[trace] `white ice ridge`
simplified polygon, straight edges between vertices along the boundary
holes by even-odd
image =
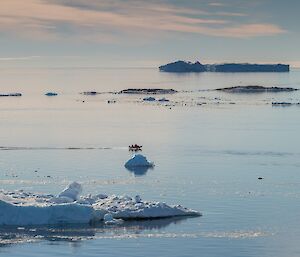
[[[15,225],[19,226],[34,225],[59,224],[79,224],[103,222],[108,225],[121,223],[125,220],[134,219],[149,219],[170,217],[179,216],[201,216],[201,213],[178,205],[172,206],[162,202],[156,202],[144,201],[137,195],[134,199],[128,196],[108,196],[103,194],[80,196],[82,188],[79,183],[73,182],[57,196],[46,194],[37,194],[25,192],[21,190],[11,192],[0,190],[0,225]]]

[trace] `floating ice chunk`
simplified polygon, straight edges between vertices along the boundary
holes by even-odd
[[[143,101],[155,101],[157,100],[153,97],[147,97],[143,98]]]
[[[58,196],[59,198],[64,197],[66,197],[72,199],[73,201],[77,200],[82,191],[82,187],[79,183],[75,182],[73,182],[64,189]]]
[[[142,200],[140,196],[138,195],[136,195],[135,198],[135,202],[137,203],[141,203]]]
[[[47,96],[57,96],[58,94],[54,92],[48,92],[44,94]]]
[[[126,168],[135,167],[153,167],[154,165],[154,163],[153,162],[149,162],[146,157],[140,154],[136,154],[124,164]]]
[[[113,225],[122,224],[123,222],[123,220],[121,219],[116,219],[112,217],[114,216],[110,213],[106,213],[108,214],[105,214],[103,219],[105,224],[108,225]]]

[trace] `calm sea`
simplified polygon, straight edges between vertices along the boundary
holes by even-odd
[[[202,212],[203,217],[180,219],[168,219],[140,222],[127,222],[120,226],[76,227],[0,228],[0,256],[43,256],[166,256],[170,257],[201,256],[213,257],[280,256],[300,256],[300,225],[298,216],[300,212],[300,118],[300,106],[274,107],[271,102],[300,102],[300,92],[249,94],[233,94],[217,92],[211,89],[242,85],[278,86],[300,88],[300,70],[294,70],[289,73],[266,73],[232,74],[210,73],[181,75],[161,73],[156,69],[142,69],[54,68],[50,69],[0,69],[0,93],[21,92],[23,97],[0,97],[0,188],[10,190],[23,189],[27,191],[57,193],[73,180],[82,183],[85,194],[96,193],[139,195],[144,199],[183,205]],[[112,93],[127,88],[172,88],[178,90],[177,94],[164,96],[171,102],[162,103],[142,101],[142,96],[125,96]],[[123,165],[131,156],[127,147],[135,143],[143,145],[143,154],[157,165],[152,169],[137,174],[126,170]],[[94,96],[85,96],[78,93],[84,91],[96,91],[104,93]],[[59,92],[57,97],[45,97],[45,92]],[[116,103],[108,104],[107,100],[115,100]]]

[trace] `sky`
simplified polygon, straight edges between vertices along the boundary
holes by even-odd
[[[162,64],[177,60],[199,61],[203,63],[234,62],[279,63],[288,63],[295,67],[300,67],[300,18],[299,14],[300,6],[300,1],[296,0],[157,0],[0,0],[0,67],[156,67]]]

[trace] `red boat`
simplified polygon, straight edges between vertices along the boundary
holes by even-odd
[[[142,145],[133,144],[135,145],[130,145],[129,147],[129,151],[142,151]]]

